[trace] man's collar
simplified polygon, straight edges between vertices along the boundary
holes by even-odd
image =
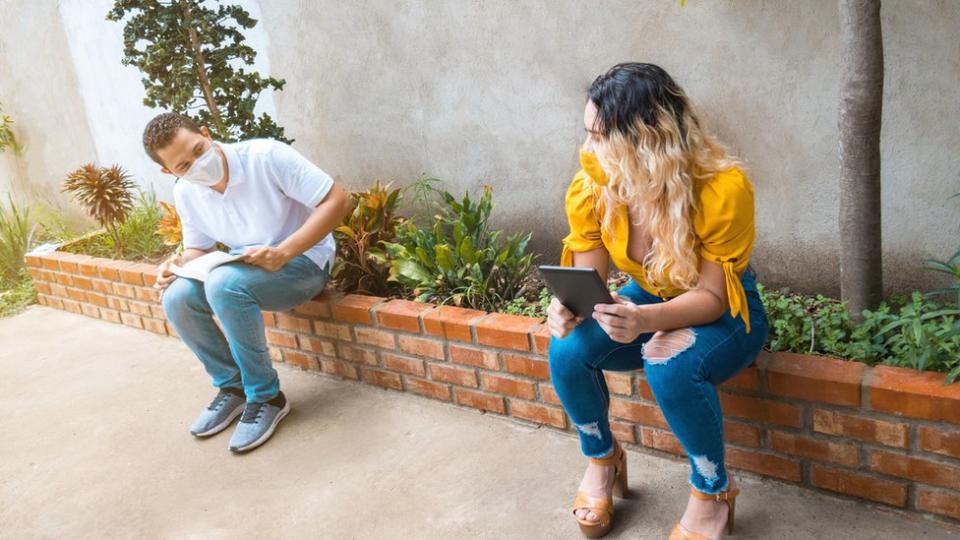
[[[231,143],[218,143],[226,158],[229,177],[227,187],[228,191],[231,185],[241,185],[245,180],[245,172],[238,154]]]

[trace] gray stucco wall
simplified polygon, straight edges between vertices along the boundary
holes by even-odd
[[[757,190],[759,235],[754,261],[764,283],[838,294],[838,172],[836,118],[840,54],[836,4],[834,0],[788,1],[689,2],[681,9],[678,1],[445,0],[391,1],[273,0],[259,3],[266,39],[257,45],[261,56],[268,58],[272,74],[287,79],[285,90],[272,96],[279,120],[300,150],[350,188],[364,188],[377,179],[407,184],[423,172],[445,179],[454,192],[490,183],[495,187],[496,224],[510,230],[530,230],[545,261],[555,261],[566,226],[562,205],[564,190],[576,168],[584,92],[594,77],[614,63],[633,59],[663,65],[688,92],[713,130],[746,161]],[[889,287],[897,290],[933,284],[932,275],[919,270],[920,258],[949,256],[960,241],[960,200],[946,198],[960,189],[956,164],[960,149],[956,133],[960,115],[960,2],[949,0],[905,0],[883,4],[886,75],[883,148],[885,278]],[[27,156],[33,184],[48,182],[90,155],[89,132],[70,83],[69,66],[43,67],[36,60],[65,55],[55,24],[35,13],[14,34],[0,37],[0,99],[15,116],[39,95],[61,115],[37,110],[19,119],[31,134],[57,149]],[[39,27],[49,43],[32,43],[28,55],[9,46],[27,42]],[[10,70],[39,70],[10,87],[6,82]],[[29,4],[27,11],[56,12],[49,1]],[[0,9],[21,4],[0,0]],[[71,137],[61,136],[67,118]]]

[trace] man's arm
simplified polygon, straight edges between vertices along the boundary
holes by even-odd
[[[332,232],[352,209],[352,204],[348,193],[335,183],[301,227],[275,247],[265,246],[251,249],[246,252],[245,262],[260,266],[270,271],[276,271],[283,267],[287,262],[300,255]]]

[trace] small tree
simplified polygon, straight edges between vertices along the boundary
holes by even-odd
[[[127,172],[117,164],[109,168],[87,164],[68,174],[63,184],[62,191],[71,193],[86,210],[88,214],[109,232],[116,246],[120,247],[120,240],[117,228],[125,222],[128,214],[133,207],[135,183]]]
[[[124,22],[124,65],[135,65],[144,75],[142,81],[146,91],[145,105],[170,110],[190,117],[199,124],[208,126],[216,139],[229,142],[244,138],[268,137],[287,142],[293,142],[284,137],[284,130],[266,113],[256,117],[254,109],[259,93],[268,88],[280,91],[285,83],[284,79],[264,78],[247,68],[254,63],[256,52],[244,43],[245,38],[241,30],[253,28],[258,23],[241,6],[216,4],[215,9],[198,0],[116,0],[113,8],[107,15],[108,20]]]
[[[839,0],[839,10],[842,41],[841,84],[839,99],[840,208],[839,225],[841,240],[841,295],[854,319],[859,320],[864,309],[876,307],[882,299],[881,182],[880,138],[884,67],[880,12],[880,0]]]

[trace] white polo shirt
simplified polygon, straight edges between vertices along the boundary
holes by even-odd
[[[333,186],[333,179],[287,144],[267,139],[255,139],[233,144],[217,143],[226,155],[229,180],[224,193],[180,179],[174,186],[175,205],[181,220],[184,247],[207,250],[220,241],[236,252],[252,246],[276,246],[301,227]],[[332,233],[303,253],[321,268],[333,260],[336,245]]]

